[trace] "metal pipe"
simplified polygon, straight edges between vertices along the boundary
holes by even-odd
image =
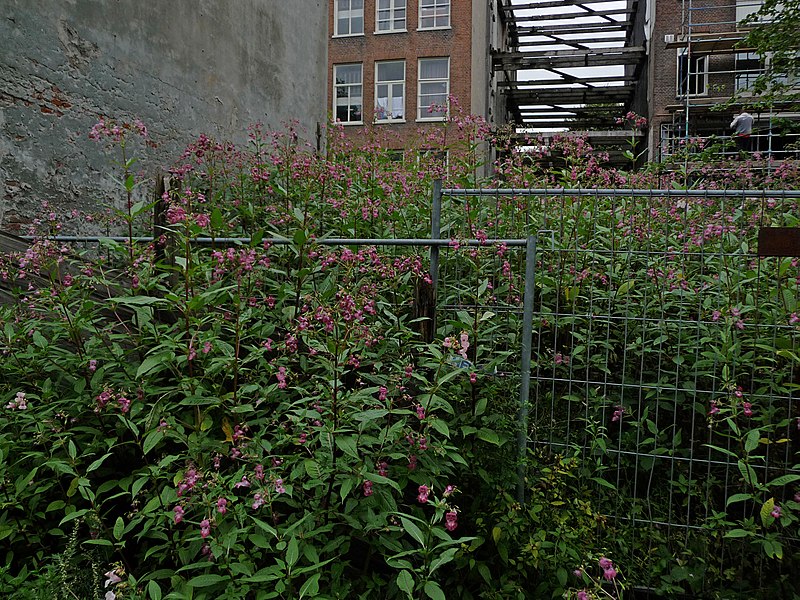
[[[317,244],[329,246],[342,245],[371,246],[407,246],[438,247],[454,245],[474,247],[485,247],[501,244],[511,247],[526,247],[526,239],[490,239],[482,240],[474,239],[462,240],[418,238],[396,239],[368,238],[326,238],[312,241]],[[48,236],[28,236],[18,236],[26,240],[47,239],[53,241],[76,243],[97,243],[103,240],[108,240],[118,242],[127,242],[129,238],[125,236],[72,236],[68,235]],[[235,237],[221,238],[195,238],[189,241],[199,244],[225,244],[238,243],[247,244],[251,242],[253,238]],[[259,241],[277,245],[288,245],[293,243],[292,239],[282,238],[264,238]],[[151,236],[138,236],[130,239],[135,242],[150,242],[155,239]]]
[[[532,324],[534,305],[536,245],[536,236],[529,236],[526,241],[525,274],[525,285],[523,303],[523,328],[522,337],[518,423],[517,446],[518,455],[517,474],[517,498],[521,505],[525,503],[525,476],[527,460],[528,418],[528,407],[530,392],[532,340]]]
[[[784,198],[800,198],[800,190],[729,189],[717,190],[640,189],[635,188],[625,189],[576,188],[555,188],[521,189],[511,188],[489,189],[462,189],[448,188],[442,190],[442,196],[574,196],[649,197],[663,196],[684,198],[691,197],[729,198],[733,197]]]
[[[431,239],[440,239],[441,219],[442,179],[436,179],[433,183],[433,191],[431,221]],[[438,282],[439,252],[439,246],[432,245],[430,249],[430,272],[434,297],[436,297]]]

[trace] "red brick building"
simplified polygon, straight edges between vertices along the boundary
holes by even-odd
[[[446,119],[450,95],[457,100],[462,111],[482,116],[493,124],[506,122],[506,114],[497,91],[497,77],[492,71],[491,52],[505,46],[506,35],[500,11],[507,0],[331,0],[329,4],[328,105],[333,120],[342,123],[347,131],[359,132],[363,125],[373,123],[396,133],[396,144],[400,147],[422,128]]]

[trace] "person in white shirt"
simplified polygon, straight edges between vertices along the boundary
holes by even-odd
[[[731,122],[730,127],[734,130],[732,136],[739,151],[750,151],[751,147],[751,137],[753,121],[753,117],[742,107],[741,111]]]

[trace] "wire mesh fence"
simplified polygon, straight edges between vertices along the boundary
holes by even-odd
[[[703,569],[742,569],[746,561],[740,537],[750,540],[781,504],[792,501],[800,468],[800,404],[798,400],[798,311],[799,261],[792,256],[758,257],[758,238],[769,226],[797,226],[797,191],[742,190],[451,190],[442,190],[451,200],[450,236],[477,226],[454,216],[469,203],[495,203],[491,224],[519,225],[518,233],[538,233],[533,315],[528,442],[532,454],[575,456],[591,467],[585,472],[594,484],[593,501],[613,527],[617,542],[630,551],[629,560],[647,574],[665,547],[680,565],[682,558],[718,553]],[[519,297],[475,308],[476,314],[502,314],[507,335],[516,345],[522,328]],[[796,550],[798,539],[788,530],[778,530],[773,542]],[[446,293],[442,311],[473,302],[462,293],[454,303]],[[455,289],[459,274],[448,272],[442,287]],[[696,577],[701,587],[705,571],[684,573]],[[537,474],[528,471],[529,485],[535,485]],[[492,268],[502,273],[503,265],[496,259]],[[713,528],[724,522],[727,531]]]

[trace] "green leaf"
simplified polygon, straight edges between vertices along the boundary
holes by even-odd
[[[752,452],[759,445],[760,429],[752,429],[747,435],[745,441],[745,451],[748,453]]]
[[[187,583],[191,587],[206,587],[219,584],[230,580],[230,577],[213,574],[205,574],[193,578]]]
[[[743,460],[739,460],[737,464],[743,479],[746,484],[751,485],[757,485],[757,476],[752,466],[748,464]]]
[[[774,498],[769,498],[762,506],[760,510],[760,516],[762,523],[765,527],[769,527],[773,523],[774,519],[770,514],[773,510],[775,506],[775,502]]]
[[[401,517],[401,522],[406,532],[410,535],[420,544],[424,547],[426,547],[425,538],[422,532],[417,525],[405,517]]]
[[[726,507],[733,503],[740,502],[753,499],[752,494],[742,493],[738,493],[740,494],[735,494],[728,498],[726,502]]]
[[[146,455],[163,439],[164,435],[163,431],[154,430],[148,434],[145,438],[142,449],[144,455]]]
[[[767,484],[769,487],[776,486],[783,486],[800,480],[800,475],[794,474],[786,474],[778,477],[774,479]]]
[[[319,590],[319,580],[321,575],[317,573],[304,582],[299,591],[299,598],[308,597],[317,597]]]
[[[500,447],[501,442],[499,437],[497,433],[493,430],[486,428],[481,428],[476,435],[477,438]]]
[[[447,424],[444,420],[434,418],[431,422],[432,428],[443,435],[448,438],[450,437],[450,433],[449,428]]]
[[[155,581],[151,580],[148,584],[147,589],[148,594],[151,600],[161,600],[162,596],[162,592],[159,584]]]
[[[118,517],[115,522],[113,529],[113,536],[116,540],[121,541],[125,526],[122,517]]]
[[[92,462],[87,468],[86,472],[87,474],[95,470],[101,466],[104,461],[112,455],[112,453],[106,453],[106,454]]]
[[[254,517],[250,517],[256,524],[259,528],[277,538],[278,536],[277,530],[270,525]]]
[[[413,598],[414,586],[414,581],[412,576],[410,572],[406,570],[401,570],[396,579],[396,583],[398,588],[403,591],[411,598]]]
[[[304,467],[307,473],[311,478],[316,479],[320,479],[322,475],[321,467],[319,463],[312,459],[306,459],[304,462]]]
[[[434,600],[446,600],[446,596],[440,587],[437,582],[431,581],[427,581],[424,587],[424,591],[428,597]]]
[[[358,460],[360,459],[360,457],[357,448],[357,439],[353,436],[337,436],[335,440],[336,446],[346,454]]]
[[[287,547],[286,554],[286,563],[290,568],[296,564],[299,557],[299,548],[297,538],[293,536],[290,540]]]
[[[740,538],[754,535],[752,533],[743,529],[736,529],[726,532],[723,538]]]
[[[635,284],[635,280],[629,280],[620,285],[621,286],[617,289],[616,296],[620,296],[625,295],[633,288]],[[563,586],[565,584],[562,584],[562,588]]]

